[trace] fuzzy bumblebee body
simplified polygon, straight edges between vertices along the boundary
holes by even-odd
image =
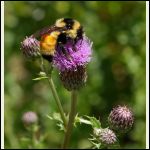
[[[49,34],[43,35],[40,42],[41,53],[44,58],[51,62],[52,60],[52,58],[56,50],[56,46],[58,37],[60,34],[60,32],[58,31],[54,31]]]
[[[74,40],[76,43],[78,39],[82,39],[83,37],[84,32],[83,34],[83,28],[78,21],[70,18],[60,18],[62,19],[58,19],[55,24],[56,27],[59,27],[64,28],[66,34],[66,38]]]
[[[41,49],[41,53],[44,58],[51,62],[56,51],[58,46],[61,47],[62,53],[68,57],[67,55],[67,51],[65,50],[64,45],[67,44],[68,41],[71,41],[73,45],[75,45],[77,41],[83,38],[83,29],[79,22],[73,19],[69,18],[60,18],[62,19],[58,19],[55,24],[55,27],[59,29],[59,30],[52,31],[51,33],[43,35],[41,39],[40,45]]]

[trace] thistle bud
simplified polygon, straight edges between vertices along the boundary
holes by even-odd
[[[112,145],[116,143],[117,142],[117,138],[114,132],[111,130],[107,128],[103,129],[101,129],[97,130],[98,137],[101,143],[105,145]]]
[[[86,72],[86,68],[83,66],[78,66],[76,70],[66,70],[60,73],[60,78],[65,88],[70,91],[73,90],[78,90],[85,85],[87,76]]]
[[[23,53],[26,57],[36,57],[40,56],[40,44],[38,40],[32,37],[26,37],[23,41],[22,43],[21,41],[21,49]]]
[[[133,114],[130,109],[125,106],[118,106],[114,108],[111,112],[108,118],[108,122],[109,122],[111,128],[119,132],[119,131],[121,132],[125,132],[127,131],[132,127],[134,119]]]
[[[36,123],[37,123],[38,119],[38,117],[36,113],[35,112],[29,111],[30,112],[25,112],[22,117],[22,120],[24,124],[29,125]]]

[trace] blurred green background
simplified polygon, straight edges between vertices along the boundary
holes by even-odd
[[[146,26],[145,22],[146,12],[146,2],[98,2],[94,1],[80,2],[74,2],[64,1],[50,2],[46,1],[38,2],[18,2],[12,1],[14,2],[5,2],[4,6],[5,16],[5,30],[4,34],[5,38],[5,60],[5,79],[5,121],[5,148],[26,148],[21,140],[24,137],[29,135],[21,120],[23,113],[30,110],[35,111],[38,115],[41,134],[46,136],[46,138],[38,148],[59,148],[63,138],[63,132],[58,130],[57,124],[46,117],[47,114],[51,115],[58,110],[46,80],[38,81],[31,80],[36,77],[40,70],[39,64],[35,61],[30,61],[24,58],[20,50],[20,43],[25,37],[30,35],[42,27],[54,24],[55,20],[62,17],[70,17],[76,19],[81,22],[87,35],[93,42],[93,57],[88,66],[88,77],[87,84],[84,88],[80,90],[78,97],[78,111],[79,115],[88,115],[100,118],[103,127],[107,127],[107,117],[112,108],[119,104],[127,105],[133,109],[135,116],[135,123],[132,130],[120,139],[121,147],[124,148],[145,148],[145,140],[146,126],[145,122],[146,108],[146,91],[145,87],[146,79],[146,72],[145,68],[146,64],[146,53],[145,40]],[[87,138],[90,138],[91,129],[87,126],[80,125],[79,128],[74,129],[71,144],[70,144],[72,148],[87,148],[91,146]],[[54,71],[53,77],[56,84],[57,90],[61,98],[64,109],[68,113],[70,105],[70,93],[64,89],[58,77],[58,72]]]

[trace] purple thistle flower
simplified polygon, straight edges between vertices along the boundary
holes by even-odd
[[[26,57],[36,57],[40,56],[40,45],[38,40],[32,37],[26,37],[23,41],[22,43],[21,41],[21,49],[23,53]]]
[[[75,70],[79,67],[77,66],[84,66],[89,63],[91,59],[92,49],[92,44],[87,37],[84,37],[84,38],[80,40],[75,44],[75,49],[71,42],[68,42],[64,47],[66,51],[67,49],[67,57],[61,52],[61,48],[59,46],[56,53],[53,59],[53,65],[61,72],[65,71],[66,70]]]
[[[87,37],[84,37],[84,38],[80,40],[79,40],[74,46],[72,42],[68,41],[67,43],[64,47],[66,51],[65,55],[62,51],[61,48],[62,47],[58,47],[53,59],[53,64],[60,72],[60,78],[65,88],[70,91],[73,90],[77,90],[85,84],[87,78],[86,69],[86,65],[90,62],[92,53],[92,44]]]
[[[108,122],[109,122],[111,128],[119,132],[125,132],[127,131],[132,127],[134,120],[133,114],[131,110],[125,106],[118,106],[114,108],[113,109],[110,114],[108,118]]]

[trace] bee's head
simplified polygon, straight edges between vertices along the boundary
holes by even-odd
[[[65,22],[67,30],[68,29],[72,29],[73,28],[74,20],[70,18],[64,18],[64,22]]]

